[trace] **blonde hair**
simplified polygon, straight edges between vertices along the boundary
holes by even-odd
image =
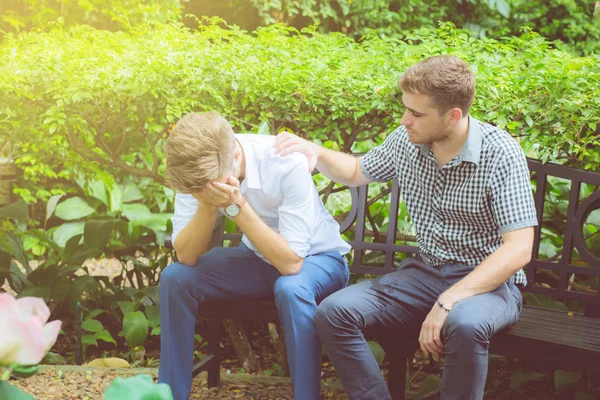
[[[430,57],[410,67],[399,79],[398,83],[403,93],[422,94],[429,96],[440,115],[455,107],[460,108],[464,115],[468,114],[473,103],[475,95],[475,80],[474,75],[465,62],[456,56],[446,55],[439,55]]]
[[[166,171],[168,185],[180,193],[196,193],[209,182],[230,173],[234,163],[235,141],[234,133],[228,121],[216,112],[208,112],[203,114],[192,113],[185,116],[179,120],[166,141],[164,148],[167,162]]]

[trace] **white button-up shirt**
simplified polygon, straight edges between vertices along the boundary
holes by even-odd
[[[245,178],[241,183],[240,190],[259,217],[272,229],[283,237],[288,243],[292,251],[301,258],[315,254],[330,251],[337,251],[343,255],[350,251],[350,246],[340,237],[338,224],[322,204],[308,168],[308,161],[304,155],[296,153],[283,157],[276,155],[273,150],[275,137],[270,135],[238,134],[236,138],[244,151],[246,167]],[[173,218],[173,243],[178,235],[191,221],[199,205],[198,201],[190,194],[177,193],[175,199],[175,212]],[[244,234],[241,241],[264,260],[266,259],[249,240]]]

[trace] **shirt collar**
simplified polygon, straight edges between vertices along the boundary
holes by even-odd
[[[482,141],[483,140],[479,121],[471,116],[468,116],[469,120],[469,125],[468,136],[458,157],[459,161],[467,161],[478,165],[480,160]],[[422,155],[427,156],[429,155],[431,146],[430,144],[419,144],[418,146]]]
[[[247,189],[261,189],[261,185],[257,161],[255,152],[251,141],[244,137],[246,135],[240,134],[236,134],[235,136],[243,150],[245,159],[245,177],[240,187],[241,192],[245,193]]]
[[[480,128],[480,122],[476,119],[469,116],[469,129],[467,138],[459,156],[460,161],[466,161],[471,162],[477,165],[479,164],[481,152],[482,142],[482,134]]]

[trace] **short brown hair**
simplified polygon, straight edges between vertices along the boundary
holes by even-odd
[[[228,121],[216,112],[208,112],[203,114],[192,113],[185,116],[180,119],[167,139],[164,148],[167,162],[166,171],[168,185],[180,193],[194,193],[200,190],[209,182],[231,172],[233,165],[235,146],[235,138],[234,133]]]
[[[428,95],[432,100],[434,107],[442,114],[455,107],[460,108],[465,116],[469,112],[475,98],[475,82],[474,75],[465,62],[456,56],[446,55],[439,55],[430,57],[410,67],[399,79],[398,83],[402,91],[407,93]]]

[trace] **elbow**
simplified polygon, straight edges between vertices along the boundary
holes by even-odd
[[[525,249],[522,255],[522,262],[523,266],[529,264],[532,259],[532,248],[530,247]]]
[[[298,257],[299,260],[298,260],[280,265],[278,269],[279,269],[280,273],[285,276],[296,275],[301,271],[304,259]]]
[[[515,253],[516,257],[515,264],[519,266],[518,270],[519,269],[529,264],[532,259],[532,246],[527,245],[523,246],[519,246],[521,247]]]
[[[181,264],[183,264],[189,266],[193,266],[197,264],[197,259],[194,260],[193,258],[187,258],[179,257],[179,255],[177,261]]]
[[[175,253],[177,258],[177,262],[181,263],[182,264],[190,266],[194,266],[198,263],[198,258],[206,251],[203,251],[199,254],[192,254],[189,252],[184,251],[180,249],[178,250],[175,246]]]

